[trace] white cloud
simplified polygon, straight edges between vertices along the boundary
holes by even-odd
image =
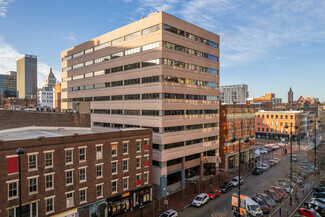
[[[71,31],[65,36],[64,37],[64,38],[70,41],[75,41],[73,42],[77,41],[75,35],[75,33]]]
[[[1,17],[5,17],[5,16],[7,12],[7,5],[13,0],[0,0],[0,15]]]
[[[16,63],[17,59],[23,55],[11,46],[5,42],[3,38],[0,38],[0,73],[3,74],[8,71],[16,71]],[[43,87],[45,83],[46,76],[47,76],[50,70],[50,66],[43,62],[40,62],[38,58],[38,87]],[[58,81],[60,81],[60,71],[54,70],[53,71]]]
[[[257,0],[253,1],[239,0],[190,0],[186,1],[172,0],[167,1],[159,0],[139,0],[141,4],[140,11],[149,12],[156,10],[163,10],[167,12],[178,16],[190,22],[220,35],[220,41],[221,63],[222,67],[235,66],[244,63],[256,62],[270,54],[274,48],[296,43],[303,46],[311,42],[324,42],[325,36],[325,1],[313,0]]]

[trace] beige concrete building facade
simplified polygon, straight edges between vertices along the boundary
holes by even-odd
[[[159,185],[162,197],[167,193],[168,186],[185,187],[185,180],[194,176],[214,175],[218,173],[217,157],[219,152],[219,36],[163,12],[157,12],[135,22],[76,46],[61,53],[62,63],[62,111],[71,110],[77,110],[83,104],[90,104],[92,127],[106,127],[117,128],[140,127],[151,128],[153,132],[153,183]]]

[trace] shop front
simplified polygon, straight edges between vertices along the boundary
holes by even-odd
[[[77,208],[73,209],[72,209],[59,214],[53,215],[53,217],[79,217],[79,214]]]
[[[111,217],[128,212],[133,209],[144,205],[152,201],[152,187],[146,187],[137,190],[124,193],[124,194],[113,197],[106,200],[108,209],[108,216]]]

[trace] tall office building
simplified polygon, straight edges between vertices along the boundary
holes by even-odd
[[[25,54],[20,58],[17,61],[17,85],[18,97],[21,98],[36,98],[37,94],[37,57],[38,56]]]
[[[245,103],[246,98],[248,98],[248,85],[244,84],[240,84],[238,85],[230,85],[220,86],[220,101],[223,103],[234,103],[232,102],[241,103]]]
[[[91,121],[92,127],[109,127],[114,128],[145,127],[153,130],[153,168],[153,183],[159,185],[163,197],[171,185],[185,188],[185,179],[196,176],[202,179],[204,175],[215,175],[218,171],[217,157],[219,153],[219,47],[219,36],[163,12],[158,12],[118,29],[61,52],[62,82],[62,110],[77,110],[88,106],[91,110]]]
[[[0,74],[0,94],[2,94],[6,97],[4,98],[12,97],[16,97],[17,90],[16,87],[16,72],[14,71],[10,71],[4,74]]]
[[[53,88],[55,87],[56,81],[57,81],[55,76],[52,70],[52,68],[50,68],[50,71],[46,79],[45,86],[43,87],[48,87],[52,89]]]

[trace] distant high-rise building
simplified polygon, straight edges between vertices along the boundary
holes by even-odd
[[[25,54],[20,58],[17,61],[17,85],[18,97],[21,98],[36,98],[37,94],[37,57],[38,56]]]
[[[45,87],[44,87],[38,90],[38,98],[37,96],[38,101],[37,106],[43,108],[43,107],[52,108],[53,106],[53,88]]]
[[[0,74],[0,94],[2,94],[6,97],[4,98],[12,97],[16,97],[17,90],[16,89],[16,72],[14,71],[10,71],[4,74]]]
[[[288,93],[288,102],[289,104],[293,103],[293,92],[291,88],[291,86]]]
[[[52,68],[51,68],[49,73],[46,79],[45,86],[46,87],[52,88],[51,89],[55,87],[56,82],[56,78],[54,74],[53,73]]]
[[[248,85],[244,84],[240,84],[238,85],[230,85],[220,86],[220,99],[222,103],[230,103],[234,102],[239,103],[245,103],[245,100],[248,96]]]

